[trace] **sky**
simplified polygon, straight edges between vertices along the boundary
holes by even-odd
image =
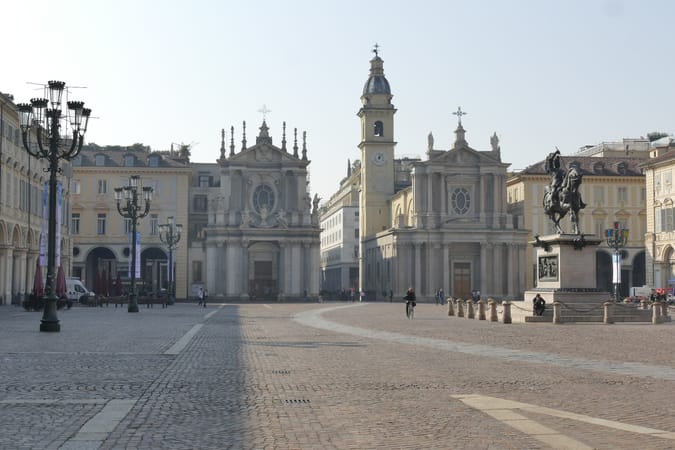
[[[168,150],[172,144],[191,144],[193,162],[214,162],[219,156],[221,129],[234,127],[237,152],[241,145],[241,123],[247,121],[247,143],[253,144],[263,117],[263,104],[269,111],[265,116],[275,145],[281,146],[282,122],[286,122],[289,143],[293,128],[306,131],[311,191],[327,201],[347,172],[347,161],[359,159],[360,125],[357,117],[363,86],[368,77],[375,43],[394,96],[396,157],[425,157],[429,131],[435,136],[435,149],[452,148],[458,106],[468,114],[461,119],[469,145],[476,150],[490,150],[490,136],[496,132],[500,140],[502,160],[518,171],[541,160],[557,146],[564,155],[574,154],[581,146],[644,136],[653,131],[675,133],[675,41],[671,31],[675,18],[675,2],[651,0],[443,0],[437,1],[361,0],[213,1],[135,0],[32,0],[7,2],[1,6],[3,40],[0,91],[14,95],[17,104],[42,95],[38,83],[61,79],[71,86],[71,99],[83,100],[93,111],[85,141],[103,146],[142,143],[156,150]]]

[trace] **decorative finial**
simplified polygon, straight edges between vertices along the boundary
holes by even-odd
[[[306,131],[303,131],[303,141],[302,156],[302,160],[307,160],[307,156],[306,139]]]
[[[257,111],[263,114],[263,122],[265,122],[266,118],[266,114],[272,111],[267,108],[265,104],[263,104],[262,108]]]
[[[375,55],[375,57],[376,57],[380,56],[378,54],[379,48],[380,46],[376,43],[375,42],[374,46],[373,50],[372,50]]]
[[[230,156],[234,156],[235,155],[234,136],[234,128],[235,127],[231,126],[231,133],[230,152]]]
[[[285,152],[287,152],[286,143],[286,122],[284,121],[282,125],[282,145],[281,149]]]
[[[461,126],[461,118],[464,114],[465,115],[469,114],[461,110],[461,107],[458,107],[457,111],[452,113],[454,115],[458,116],[458,126]]]
[[[242,146],[242,150],[246,150],[246,121],[243,121],[243,131]]]
[[[294,141],[293,152],[293,156],[297,158],[298,157],[298,153],[297,134],[297,128],[294,128]]]
[[[221,141],[220,156],[221,158],[225,158],[225,131],[223,127],[221,130]]]

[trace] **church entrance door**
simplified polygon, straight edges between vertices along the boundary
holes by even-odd
[[[471,267],[469,262],[457,262],[453,264],[453,292],[452,296],[455,298],[467,299],[471,299]]]
[[[274,245],[270,243],[256,243],[249,248],[250,263],[249,270],[249,292],[252,300],[276,300],[278,295],[278,283],[277,274],[278,270],[276,262],[278,259],[278,248]]]

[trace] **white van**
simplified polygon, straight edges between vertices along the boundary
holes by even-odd
[[[95,295],[94,292],[88,290],[83,284],[80,279],[76,278],[66,278],[66,294],[69,301],[78,302],[86,304],[91,296],[92,299]]]

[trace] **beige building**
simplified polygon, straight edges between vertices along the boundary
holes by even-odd
[[[360,284],[370,298],[378,298],[391,289],[396,298],[402,297],[408,287],[414,287],[419,299],[431,299],[440,287],[448,295],[467,299],[475,289],[484,297],[507,298],[520,298],[525,288],[525,259],[527,231],[513,228],[513,221],[507,212],[506,191],[507,163],[502,162],[497,135],[493,135],[491,150],[478,151],[468,144],[461,121],[463,113],[460,108],[455,114],[459,117],[455,142],[446,150],[434,145],[433,136],[429,134],[425,160],[410,161],[409,184],[406,188],[397,182],[398,175],[405,174],[407,170],[396,170],[394,154],[394,115],[396,111],[391,101],[393,96],[389,84],[384,75],[382,59],[377,55],[371,61],[370,75],[366,82],[361,96],[362,106],[358,113],[361,123],[361,180],[360,213],[361,246],[360,257]]]
[[[150,186],[154,190],[149,214],[138,221],[137,230],[140,234],[140,258],[141,280],[137,281],[139,291],[153,292],[167,287],[168,275],[168,250],[159,238],[159,225],[168,222],[168,217],[173,216],[176,223],[188,226],[188,192],[192,171],[188,163],[167,152],[152,152],[140,145],[129,147],[99,147],[92,144],[88,146],[72,161],[73,177],[70,184],[72,203],[70,212],[73,247],[72,276],[80,277],[89,288],[100,294],[114,293],[118,275],[124,284],[128,284],[131,246],[131,220],[123,218],[117,210],[114,189],[128,185],[130,175],[139,175],[141,186]],[[173,253],[175,268],[176,299],[188,297],[188,245],[184,239]]]
[[[675,284],[675,188],[674,184],[675,174],[675,144],[671,138],[666,138],[653,143],[652,157],[642,165],[646,179],[646,232],[645,236],[646,258],[646,284],[652,287],[664,287],[672,288]]]
[[[598,153],[594,156],[571,155],[562,157],[564,168],[577,167],[582,174],[581,195],[587,206],[580,211],[579,227],[582,233],[595,235],[604,241],[597,250],[596,267],[597,288],[612,292],[612,270],[611,255],[614,251],[604,243],[606,229],[612,227],[616,220],[630,230],[628,243],[622,250],[622,295],[628,295],[630,286],[642,286],[645,281],[645,266],[644,237],[646,230],[645,178],[639,166],[649,154],[642,150],[633,154],[643,157],[603,157]],[[551,183],[551,175],[546,174],[545,161],[541,161],[513,175],[507,180],[507,192],[508,210],[514,220],[513,227],[529,230],[528,240],[534,240],[534,236],[556,234],[551,221],[545,213],[542,205],[545,187]],[[530,246],[527,251],[526,289],[534,288],[536,276],[535,249]],[[568,216],[560,221],[564,232],[570,233],[572,229]]]
[[[43,171],[47,166],[46,160],[38,160],[30,156],[23,145],[16,105],[11,94],[0,93],[0,305],[19,304],[32,290],[35,271],[40,249],[39,243],[43,221],[47,219],[43,212],[43,193],[47,192],[48,172]],[[70,241],[67,229],[67,210],[69,203],[68,190],[66,187],[63,191],[63,206],[61,220],[61,239],[57,244],[60,248],[61,263],[66,270],[70,265]],[[59,179],[67,188],[69,171],[66,166]],[[36,139],[31,135],[30,141],[34,143]],[[43,276],[48,271],[44,267]]]

